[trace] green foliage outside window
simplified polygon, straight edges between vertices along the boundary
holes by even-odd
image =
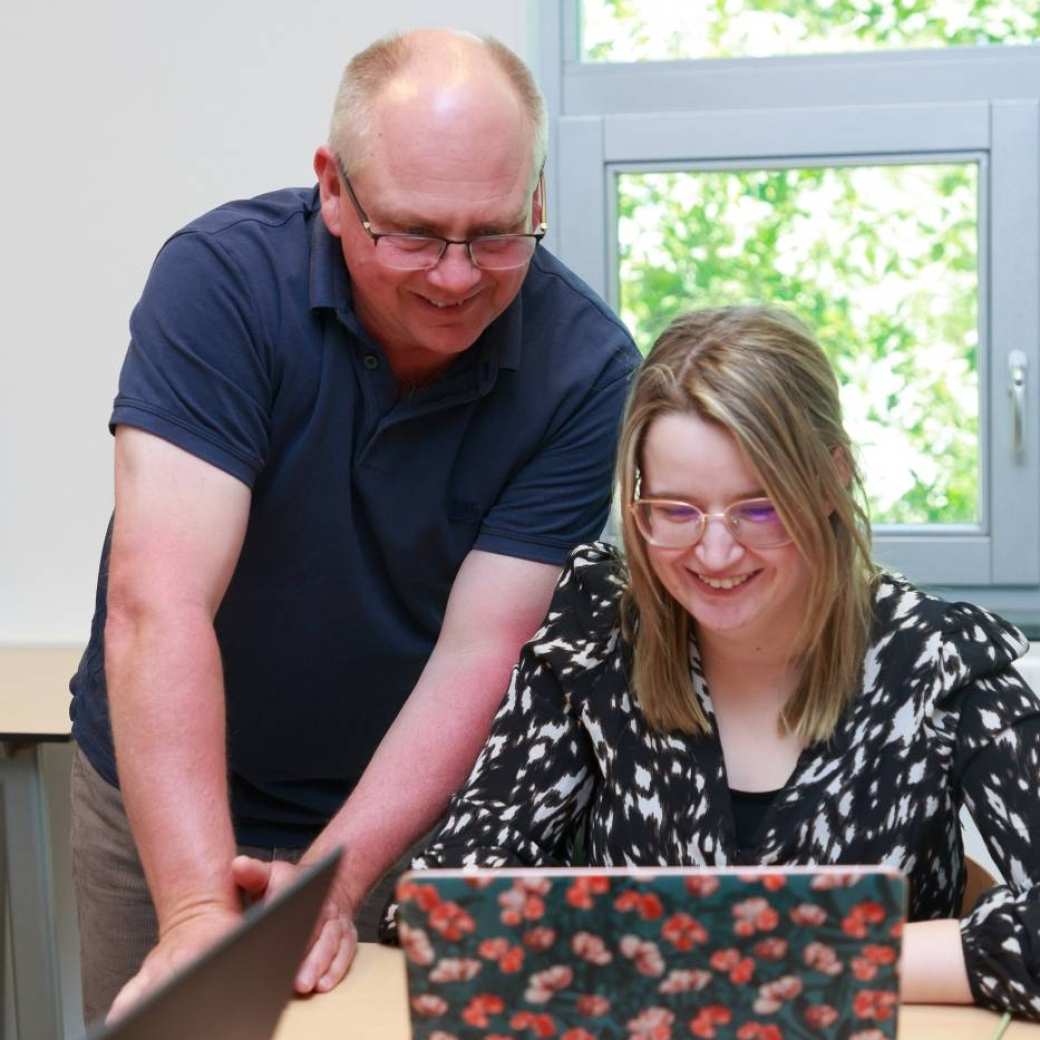
[[[677,3],[673,0],[582,0],[582,58],[588,61],[626,61],[740,57],[814,53],[841,53],[882,48],[913,48],[1031,43],[1040,40],[1040,3],[1035,0],[799,0],[706,0],[694,3]]]
[[[781,169],[676,171],[619,174],[617,183],[620,310],[644,352],[671,317],[690,308],[754,301],[772,302],[790,307],[815,331],[838,371],[847,425],[859,449],[875,523],[975,523],[979,513],[977,326],[977,168],[974,162]]]

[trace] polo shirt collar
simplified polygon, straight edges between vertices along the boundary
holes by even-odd
[[[317,186],[312,200],[309,269],[309,300],[311,309],[328,308],[337,311],[352,311],[352,297],[348,273],[343,258],[339,239],[328,231],[320,211],[320,202]]]

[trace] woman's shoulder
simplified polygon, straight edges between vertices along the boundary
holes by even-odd
[[[539,656],[551,656],[553,649],[569,651],[591,664],[614,649],[620,632],[621,602],[626,586],[626,573],[622,555],[618,547],[606,542],[598,541],[577,546],[570,554],[559,578],[543,625],[535,635],[532,644]]]
[[[612,543],[602,540],[580,545],[572,550],[564,567],[557,588],[569,587],[573,594],[601,603],[618,601],[626,588],[627,574],[621,549]]]
[[[969,678],[985,676],[1004,670],[1028,651],[1029,643],[1021,631],[1005,619],[976,604],[960,601],[950,601],[917,588],[900,575],[883,571],[876,578],[873,647],[901,651],[907,666],[913,665],[915,669],[933,663],[941,663],[947,678],[961,682]]]

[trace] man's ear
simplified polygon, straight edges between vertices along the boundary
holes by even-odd
[[[327,146],[321,145],[315,152],[313,166],[317,178],[321,203],[322,217],[329,233],[336,237],[341,235],[343,207],[343,192],[340,180],[337,160]]]
[[[546,196],[546,185],[544,171],[539,176],[532,198],[532,229],[537,230],[540,224],[546,221],[547,217]]]

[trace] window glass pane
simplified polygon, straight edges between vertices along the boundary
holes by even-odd
[[[859,450],[875,523],[977,523],[980,511],[979,481],[977,336],[978,252],[978,165],[973,162],[738,170],[695,170],[617,174],[619,309],[644,352],[671,317],[689,308],[754,301],[773,302],[790,307],[816,332],[838,370],[847,427]]]
[[[583,0],[581,21],[582,59],[588,61],[639,61],[851,52],[887,48],[914,48],[1032,43],[1040,39],[1040,4],[1035,0],[808,0],[719,0],[706,3],[676,3],[672,0]]]

